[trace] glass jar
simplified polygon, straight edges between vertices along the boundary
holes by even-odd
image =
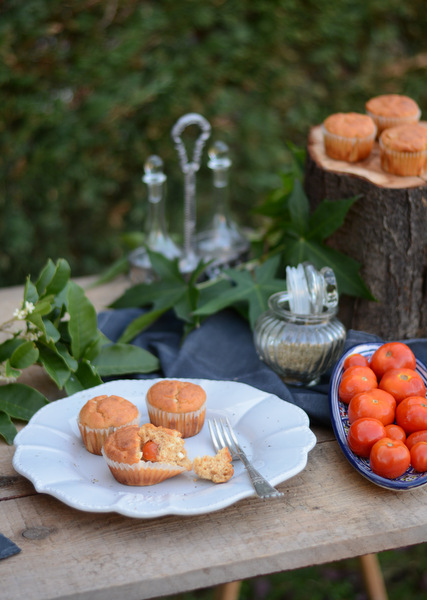
[[[288,292],[279,292],[269,298],[269,310],[261,315],[255,324],[254,338],[255,346],[259,357],[277,373],[288,384],[309,386],[318,383],[320,376],[328,370],[338,359],[342,352],[346,334],[345,326],[336,318],[338,306],[325,307],[321,312],[306,314],[299,314],[290,310]]]

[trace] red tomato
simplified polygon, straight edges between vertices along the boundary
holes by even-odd
[[[395,418],[396,401],[392,395],[385,391],[377,388],[366,392],[362,392],[353,396],[348,406],[348,416],[350,424],[362,417],[370,417],[378,419],[385,425],[393,423]]]
[[[413,445],[410,451],[411,463],[416,472],[422,472],[427,471],[427,442],[423,441],[420,441]]]
[[[353,396],[361,392],[370,390],[378,387],[378,384],[375,373],[368,367],[358,366],[351,366],[343,373],[338,391],[340,400],[348,404]]]
[[[417,431],[411,434],[407,437],[406,442],[405,442],[409,450],[411,450],[412,446],[421,441],[426,442],[427,442],[427,430],[420,430],[422,431]]]
[[[347,370],[349,367],[354,366],[362,366],[369,367],[369,361],[364,355],[356,353],[350,355],[344,360],[343,365],[344,370]]]
[[[402,427],[399,426],[394,423],[385,426],[387,437],[388,437],[394,440],[401,441],[405,443],[407,442],[406,434]]]
[[[372,356],[370,362],[370,366],[380,380],[386,371],[395,368],[409,368],[414,370],[416,365],[416,359],[411,349],[406,344],[398,342],[392,342],[381,345]]]
[[[384,425],[378,419],[370,418],[361,418],[352,423],[347,435],[347,441],[350,448],[356,455],[363,457],[368,457],[372,447],[376,442],[386,436],[386,431]]]
[[[376,442],[373,446],[369,458],[372,471],[378,475],[386,478],[393,479],[400,476],[409,468],[411,460],[411,455],[406,445],[402,442],[385,437]]]
[[[155,442],[151,441],[147,441],[144,445],[142,449],[142,456],[144,460],[149,461],[156,462],[157,460],[157,456],[158,446]]]
[[[396,423],[403,428],[408,435],[412,433],[427,429],[427,400],[425,397],[417,396],[413,396],[404,399],[396,408]]]
[[[426,388],[422,378],[416,371],[408,368],[397,368],[395,369],[390,369],[384,374],[379,383],[379,388],[388,392],[394,396],[398,404],[405,398],[411,396],[425,396],[426,392]]]

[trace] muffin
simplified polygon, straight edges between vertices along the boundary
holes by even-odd
[[[417,123],[421,116],[421,110],[415,101],[407,96],[395,94],[387,94],[374,97],[367,101],[365,105],[366,112],[374,121],[377,127],[378,137],[384,129],[406,124]]]
[[[109,434],[118,428],[130,425],[138,425],[139,421],[139,412],[136,406],[124,398],[117,396],[100,395],[91,399],[84,405],[80,411],[78,419],[78,426],[84,443],[87,450],[94,454],[101,455],[101,449]]]
[[[150,387],[147,393],[146,402],[150,422],[155,425],[178,430],[184,438],[192,437],[201,431],[204,423],[206,411],[206,394],[202,387],[196,384],[189,382],[173,380],[162,380]]]
[[[133,486],[144,486],[153,485],[175,476],[185,471],[191,470],[192,464],[187,455],[181,433],[177,431],[147,423],[141,426],[128,426],[116,430],[108,437],[102,449],[102,453],[113,476],[121,484]]]
[[[196,457],[193,461],[193,469],[196,475],[200,478],[210,480],[215,483],[222,483],[227,481],[234,475],[234,469],[232,465],[230,452],[229,452],[228,448],[223,448],[214,456],[208,456]]]
[[[353,163],[366,159],[370,155],[376,135],[376,127],[374,121],[367,115],[351,112],[349,113],[337,113],[329,116],[324,122],[322,126],[325,150],[326,154],[331,158]]]
[[[384,130],[379,139],[381,166],[383,170],[389,173],[400,176],[415,176],[420,175],[426,171],[427,151],[427,127],[419,123],[410,125],[404,125]]]

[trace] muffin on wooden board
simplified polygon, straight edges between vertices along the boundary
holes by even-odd
[[[146,403],[150,422],[157,426],[161,426],[177,430],[181,432],[183,438],[188,438],[193,436],[200,432],[204,423],[206,411],[206,393],[201,386],[190,382],[175,380],[161,380],[149,388],[146,397]]]
[[[132,403],[124,398],[114,395],[101,395],[88,400],[84,406],[80,410],[78,418],[78,425],[84,444],[88,451],[94,454],[101,455],[101,449],[109,434],[118,428],[130,425],[138,425],[140,416],[137,407]]]
[[[421,111],[417,103],[411,98],[405,95],[393,94],[384,94],[372,98],[366,102],[365,106],[366,112],[374,121],[377,127],[377,135],[379,136],[385,129],[406,124],[417,123],[421,116]]]
[[[383,170],[389,173],[400,176],[418,176],[426,172],[427,162],[427,126],[419,123],[410,125],[404,125],[384,130],[379,139],[381,166]]]
[[[196,475],[200,478],[210,480],[215,483],[222,483],[227,481],[234,475],[234,469],[231,460],[231,456],[229,450],[225,447],[220,450],[215,456],[210,456],[208,455],[194,458],[193,463],[193,469]]]
[[[175,476],[185,471],[191,470],[192,464],[188,458],[183,439],[180,432],[162,427],[157,427],[148,423],[141,426],[129,426],[117,430],[109,436],[102,449],[102,453],[113,476],[119,483],[132,486],[144,486],[153,485]]]
[[[369,116],[353,112],[348,113],[335,113],[326,118],[322,126],[325,151],[328,156],[336,160],[340,160],[353,163],[364,160],[370,155],[376,136],[376,127],[374,122]]]

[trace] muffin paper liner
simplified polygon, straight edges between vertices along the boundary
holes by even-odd
[[[347,162],[357,162],[366,159],[370,154],[376,137],[377,129],[370,136],[366,136],[362,138],[354,137],[346,137],[330,133],[322,124],[322,129],[326,154],[330,157],[336,160],[343,160]]]
[[[188,438],[198,434],[201,430],[204,424],[206,409],[206,401],[198,410],[185,413],[180,413],[168,412],[152,406],[147,400],[147,408],[150,421],[153,425],[166,427],[170,429],[174,429],[180,431],[183,438]]]
[[[427,150],[412,152],[405,152],[388,149],[380,138],[379,142],[380,150],[381,166],[383,170],[394,175],[405,176],[417,176],[422,174],[426,171],[427,159]]]
[[[366,109],[366,114],[371,117],[374,121],[377,127],[377,137],[386,129],[401,125],[416,123],[420,120],[421,116],[421,110],[419,109],[416,115],[401,117],[391,117],[381,116],[374,114],[367,110]]]
[[[163,463],[156,463],[148,461],[142,461],[132,464],[121,463],[108,458],[102,448],[102,454],[114,478],[120,483],[131,486],[147,486],[154,485],[179,474],[187,470],[185,467]]]
[[[118,427],[111,426],[107,428],[97,429],[84,426],[78,421],[78,425],[81,435],[83,441],[87,450],[93,454],[101,455],[101,451],[104,444],[109,435],[114,431],[123,427],[134,425],[139,425],[140,418],[140,414],[131,421]]]

